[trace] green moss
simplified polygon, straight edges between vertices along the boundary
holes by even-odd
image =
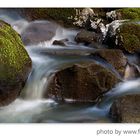
[[[116,11],[119,12],[121,15],[121,19],[130,19],[135,20],[133,19],[138,20],[140,19],[140,8],[123,8],[125,9],[120,9]]]
[[[134,35],[127,34],[126,33],[122,34],[122,35],[124,43],[124,46],[123,46],[125,50],[126,50],[131,53],[135,52],[136,50],[136,49],[140,48],[140,41],[137,36],[133,34]]]
[[[25,15],[25,17],[29,17],[31,20],[40,19],[49,19],[54,20],[65,25],[66,25],[70,26],[69,25],[73,26],[74,17],[76,16],[76,9],[74,8],[33,8],[31,9],[25,9],[23,10]]]
[[[7,24],[2,21],[0,21],[0,81],[7,80],[11,81],[14,80],[18,79],[18,76],[21,75],[22,75],[24,66],[30,61],[30,59],[26,51],[25,50],[20,37],[16,32],[16,31],[12,29],[10,25]]]
[[[132,53],[136,52],[139,48],[140,50],[140,25],[132,23],[127,23],[129,24],[124,24],[121,26],[120,27],[118,31],[119,38],[119,42],[121,42],[119,45],[124,49],[129,52]]]

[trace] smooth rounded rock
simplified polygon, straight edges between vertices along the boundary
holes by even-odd
[[[58,101],[62,101],[69,100],[76,102],[96,102],[100,96],[101,96],[109,90],[119,82],[120,80],[115,74],[106,68],[94,62],[82,62],[84,63],[75,64],[72,66],[68,67],[53,74],[50,78],[48,82],[48,84],[44,97],[48,98],[52,98]]]

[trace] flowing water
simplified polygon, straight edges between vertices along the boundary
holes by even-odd
[[[34,123],[39,122],[37,123],[58,122],[56,123],[65,122],[69,123],[74,122],[88,122],[99,123],[103,122],[107,123],[112,122],[110,118],[109,120],[108,114],[111,103],[112,104],[113,100],[122,95],[135,93],[138,94],[140,90],[140,79],[137,79],[120,83],[115,87],[107,93],[106,93],[101,102],[95,105],[87,104],[76,104],[64,103],[59,104],[54,101],[50,99],[43,99],[43,95],[44,91],[47,87],[48,77],[54,72],[63,68],[71,65],[78,62],[89,61],[96,61],[96,59],[94,60],[88,57],[88,53],[96,51],[96,49],[88,48],[81,44],[75,46],[74,38],[78,31],[74,30],[65,29],[58,25],[55,36],[49,41],[45,41],[38,44],[32,44],[25,47],[32,60],[33,64],[32,71],[22,92],[21,91],[21,96],[8,106],[2,107],[0,109],[0,122],[5,123]],[[25,20],[19,16],[16,12],[10,10],[2,9],[0,11],[0,19],[1,19],[7,22],[20,34],[30,23]],[[52,45],[53,40],[60,40],[66,38],[70,41],[66,43],[69,47],[56,46]],[[112,67],[108,66],[111,70],[116,71]],[[103,62],[99,61],[98,63],[104,64]],[[38,21],[41,22],[50,22],[48,21]]]

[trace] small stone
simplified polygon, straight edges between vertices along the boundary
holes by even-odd
[[[54,45],[65,46],[66,46],[65,42],[69,40],[68,39],[64,39],[62,40],[54,40],[52,44]]]

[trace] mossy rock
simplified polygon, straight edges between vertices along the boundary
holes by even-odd
[[[124,9],[120,9],[116,10],[117,16],[118,14],[118,19],[125,19],[138,20],[140,19],[140,8],[122,8]]]
[[[23,86],[31,68],[31,60],[29,56],[24,48],[23,44],[20,37],[16,32],[16,31],[12,29],[12,27],[8,24],[0,20],[0,105],[4,105],[9,103],[14,100],[16,98]]]
[[[136,53],[140,51],[140,25],[135,22],[124,22],[119,26],[117,28],[117,30],[116,28],[114,33],[114,30],[111,28],[109,29],[103,43],[107,45],[108,45],[109,48],[113,48],[120,49],[127,52],[132,53]]]
[[[131,23],[127,23],[122,25],[117,29],[117,33],[116,35],[118,39],[118,43],[117,45],[121,48],[130,53],[134,53],[140,50],[140,26],[139,24]]]
[[[24,15],[25,18],[29,20],[53,20],[59,23],[64,25],[65,26],[75,26],[73,25],[74,19],[74,18],[76,15],[76,8],[31,8],[29,9],[23,9],[21,10],[21,14]]]

